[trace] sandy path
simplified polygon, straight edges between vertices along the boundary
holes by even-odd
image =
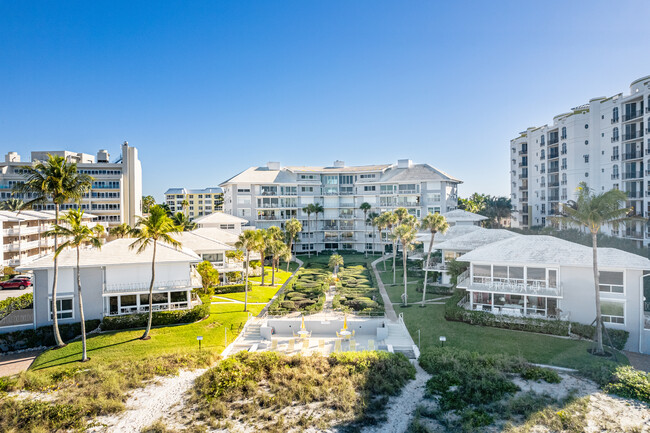
[[[165,415],[173,412],[174,407],[182,403],[184,395],[194,383],[195,379],[204,373],[207,369],[199,369],[190,371],[182,371],[176,376],[159,378],[157,382],[132,391],[126,405],[126,410],[116,415],[99,417],[94,421],[99,425],[90,429],[91,432],[107,432],[138,433],[144,427],[148,426]]]
[[[414,380],[405,385],[400,395],[390,398],[387,408],[385,413],[387,420],[379,425],[362,428],[361,433],[402,433],[406,431],[416,408],[421,403],[424,398],[426,382],[431,376],[427,373],[416,363],[416,376]]]

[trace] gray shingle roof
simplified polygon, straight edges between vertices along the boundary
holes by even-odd
[[[414,164],[407,168],[398,168],[397,166],[393,166],[384,172],[378,181],[381,182],[399,182],[437,180],[449,180],[457,182],[461,182],[461,181],[427,164]]]
[[[496,263],[530,265],[546,265],[591,267],[593,259],[592,254],[592,248],[550,236],[532,235],[520,235],[486,245],[478,248],[461,256],[458,260],[472,262]],[[620,268],[650,270],[650,260],[641,256],[612,248],[598,248],[598,265],[607,268]]]
[[[214,212],[214,213],[199,217],[193,220],[195,223],[199,224],[247,224],[249,220],[232,215],[222,212]]]
[[[476,230],[471,232],[440,243],[436,243],[436,249],[466,252],[468,252],[480,247],[512,237],[521,235],[511,231],[500,229],[483,229],[481,230]]]
[[[444,234],[440,233],[436,233],[434,240],[434,246],[439,244],[474,231],[487,230],[487,229],[474,225],[456,225],[450,227]],[[430,241],[431,237],[430,232],[422,232],[417,234],[416,240],[425,243],[427,246]]]
[[[451,211],[443,213],[441,214],[450,222],[457,222],[461,221],[466,222],[477,222],[489,219],[484,216],[470,212],[460,209],[456,209]]]
[[[196,232],[197,231],[183,231],[185,232],[176,233],[171,235],[185,247],[195,252],[205,253],[204,252],[233,250],[233,247],[223,242],[206,236]]]

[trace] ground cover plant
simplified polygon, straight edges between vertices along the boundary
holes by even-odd
[[[289,431],[293,428],[308,427],[325,428],[334,424],[343,425],[351,431],[357,431],[361,424],[372,424],[381,419],[381,415],[389,396],[398,394],[403,386],[415,376],[415,369],[403,355],[378,352],[337,353],[328,357],[316,356],[309,357],[289,356],[272,352],[261,352],[255,353],[242,352],[221,362],[196,380],[191,398],[193,418],[192,423],[204,423],[211,428],[224,428],[235,430],[237,425],[244,424],[259,431]]]
[[[358,265],[347,265],[340,268],[337,275],[338,279],[336,284],[337,294],[333,302],[333,307],[342,309],[346,311],[351,311],[365,313],[383,313],[383,303],[378,288],[373,284],[373,280],[367,267],[360,264]]]
[[[318,263],[310,263],[297,271],[295,276],[285,289],[283,293],[276,298],[269,308],[269,313],[273,315],[281,315],[299,311],[304,313],[321,311],[323,307],[325,299],[325,293],[328,288],[329,280],[331,273],[324,264]]]
[[[33,304],[33,293],[27,293],[17,297],[11,297],[4,300],[0,301],[0,320],[9,315],[11,312],[23,309],[27,309],[32,308]]]

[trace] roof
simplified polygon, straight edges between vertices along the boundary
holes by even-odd
[[[208,224],[247,224],[249,220],[232,215],[222,212],[215,212],[192,220],[199,225]]]
[[[461,221],[466,222],[477,222],[489,219],[487,217],[460,209],[456,209],[442,214],[447,220],[449,222],[457,222]]]
[[[55,212],[46,210],[42,211],[38,211],[26,209],[18,212],[10,211],[0,211],[0,221],[15,221],[17,222],[22,221],[45,220],[55,220]],[[96,218],[96,215],[84,212],[83,219],[91,219]]]
[[[461,181],[440,170],[433,167],[428,164],[412,164],[408,167],[400,168],[396,165],[394,165],[384,173],[378,181],[381,182],[403,182],[412,181],[417,182],[431,180],[447,180],[460,183]]]
[[[136,249],[129,248],[136,240],[129,238],[115,240],[104,244],[101,249],[89,248],[83,249],[80,258],[80,267],[93,267],[109,265],[136,264],[151,264],[153,251],[152,245],[139,254]],[[185,247],[177,249],[167,244],[158,242],[156,253],[156,263],[163,263],[196,262],[202,260],[197,254]],[[49,254],[26,265],[19,267],[18,270],[35,269],[47,269],[53,267],[53,254]],[[76,267],[76,251],[71,249],[66,249],[58,257],[58,267]]]
[[[482,229],[480,230],[475,230],[463,235],[458,236],[444,242],[436,243],[436,249],[458,251],[471,251],[482,246],[520,235],[512,231],[501,229]]]
[[[438,246],[437,245],[443,242],[447,241],[474,231],[487,230],[487,229],[474,225],[455,225],[450,227],[445,233],[436,233],[434,240],[434,245]],[[416,235],[416,240],[426,243],[430,242],[431,236],[430,232],[423,232]]]
[[[192,233],[202,236],[206,238],[215,240],[228,245],[233,246],[238,240],[238,236],[228,231],[224,230],[214,227],[201,227],[192,231]]]
[[[206,236],[196,232],[197,231],[184,231],[182,232],[172,234],[173,237],[180,242],[185,247],[195,252],[219,251],[230,250],[235,248],[223,242]]]
[[[292,166],[284,167],[288,170],[295,172],[330,172],[334,173],[343,172],[364,172],[381,171],[392,166],[389,164],[381,164],[379,165],[349,166],[339,167],[327,166],[329,167],[321,166]]]
[[[230,183],[249,183],[253,184],[260,183],[296,183],[296,179],[285,170],[272,170],[265,167],[251,167],[225,181],[220,185],[224,185]]]
[[[169,188],[165,193],[165,195],[174,194],[210,194],[221,193],[224,191],[219,187],[206,187],[208,188],[198,189],[176,188]]]
[[[554,237],[538,235],[520,235],[489,244],[478,248],[461,256],[458,260],[472,262],[479,262],[530,265],[546,265],[591,267],[593,259],[592,254],[592,248]],[[598,248],[598,265],[605,268],[650,269],[650,260],[641,256],[612,248]]]

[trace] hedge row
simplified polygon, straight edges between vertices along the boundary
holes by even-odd
[[[34,329],[15,331],[10,333],[0,334],[0,352],[8,352],[44,346],[51,346],[55,345],[52,326],[48,325]],[[64,341],[68,341],[77,337],[81,334],[80,323],[74,323],[72,324],[60,324],[59,329],[61,336]],[[100,320],[90,320],[86,321],[86,332],[96,329],[100,324]]]
[[[33,293],[27,293],[18,297],[14,297],[8,298],[0,302],[0,320],[7,316],[12,312],[18,310],[32,308],[33,304]]]
[[[201,304],[187,310],[162,311],[152,313],[152,326],[162,326],[195,322],[205,317],[209,314],[209,305]],[[148,313],[116,316],[110,316],[104,317],[101,323],[101,328],[103,331],[128,329],[135,328],[142,328],[146,327],[148,319]]]
[[[219,286],[214,287],[214,294],[225,294],[234,293],[245,292],[245,283],[243,284],[235,284]],[[252,287],[252,283],[250,281],[248,284],[248,290],[250,291]]]
[[[586,325],[575,322],[519,317],[514,317],[503,315],[497,315],[487,312],[468,310],[457,305],[466,293],[458,290],[446,303],[445,314],[446,320],[464,322],[473,325],[484,326],[562,336],[568,336],[572,333],[583,338],[592,339],[595,333],[595,326]],[[607,329],[613,345],[617,349],[622,351],[630,334],[623,330]]]

